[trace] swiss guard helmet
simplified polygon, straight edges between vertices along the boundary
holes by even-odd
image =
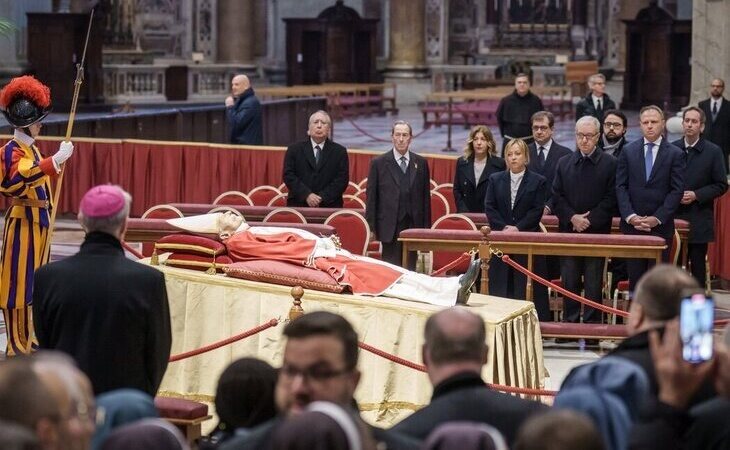
[[[50,89],[34,77],[26,75],[14,78],[0,91],[0,107],[7,121],[15,128],[25,128],[40,121],[48,115],[51,111],[51,102]]]

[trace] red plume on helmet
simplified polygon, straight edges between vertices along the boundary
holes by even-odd
[[[51,102],[50,89],[45,85],[32,76],[20,76],[12,79],[0,92],[0,106],[4,115],[10,124],[16,127],[26,127],[43,119],[51,110]]]

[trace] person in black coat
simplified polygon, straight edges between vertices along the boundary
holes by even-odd
[[[296,207],[320,207],[343,208],[343,195],[349,181],[349,161],[347,151],[343,146],[332,141],[328,137],[330,133],[331,117],[324,111],[318,111],[310,116],[308,132],[310,139],[289,146],[285,154],[283,170],[283,179],[289,191],[287,198],[287,206]]]
[[[531,124],[531,118],[533,114],[544,109],[541,99],[530,91],[530,83],[529,78],[526,74],[520,73],[515,77],[515,91],[501,99],[496,112],[497,119],[503,140],[502,155],[508,141],[512,139],[522,139],[528,143],[532,141]]]
[[[707,119],[704,137],[709,141],[717,145],[722,149],[725,161],[725,167],[728,168],[728,160],[730,156],[730,104],[723,95],[725,84],[722,79],[714,78],[711,83],[710,98],[699,102],[698,105],[703,111]]]
[[[684,155],[682,151],[662,138],[665,123],[664,114],[659,107],[652,105],[641,109],[639,114],[643,138],[628,144],[618,159],[616,179],[617,200],[621,216],[620,227],[623,234],[653,235],[663,237],[667,243],[667,248],[663,253],[663,260],[668,262],[669,252],[674,233],[674,217],[684,192]],[[648,268],[651,263],[644,259],[631,259],[626,263],[631,291],[638,280]]]
[[[393,149],[372,159],[368,176],[367,193],[366,218],[373,234],[372,239],[380,240],[382,244],[382,257],[384,261],[400,266],[402,262],[402,245],[398,240],[399,232],[409,228],[427,228],[431,227],[430,176],[429,168],[425,158],[409,150],[412,137],[411,125],[403,121],[396,121],[392,130]],[[410,257],[406,268],[415,269],[415,260]]]
[[[588,79],[588,85],[591,92],[584,98],[579,101],[576,105],[575,119],[577,120],[585,116],[591,116],[597,118],[601,124],[604,119],[604,111],[615,109],[616,106],[612,99],[605,93],[606,80],[603,74],[598,73],[590,76]]]
[[[152,396],[156,395],[167,366],[171,347],[170,315],[164,276],[162,272],[126,258],[120,240],[125,229],[131,201],[131,196],[116,186],[102,185],[93,188],[85,194],[80,203],[79,221],[87,234],[78,253],[63,260],[45,265],[35,274],[33,312],[40,349],[59,350],[71,355],[91,381],[95,395],[121,388],[132,388],[140,390]]]
[[[484,125],[479,125],[472,128],[462,157],[457,160],[453,188],[453,193],[458,213],[473,212],[484,213],[484,198],[486,194],[487,180],[491,174],[505,170],[506,166],[504,160],[496,155],[496,144],[490,129]]]
[[[529,145],[530,155],[527,169],[541,175],[546,178],[546,197],[544,214],[552,214],[553,203],[552,196],[552,185],[557,164],[564,157],[572,153],[570,149],[559,144],[553,140],[554,124],[554,115],[547,111],[540,111],[532,115],[531,123],[534,142]],[[546,279],[553,280],[560,277],[560,257],[536,255],[534,259],[534,272]],[[538,283],[533,284],[534,300],[540,316],[541,321],[550,321],[548,292],[547,287]]]
[[[559,231],[570,233],[593,233],[610,234],[612,218],[616,207],[615,178],[617,162],[615,158],[598,150],[596,145],[600,137],[600,124],[597,119],[591,116],[586,116],[578,120],[575,127],[577,151],[559,161],[552,187],[555,213],[559,220]],[[588,257],[562,256],[561,261],[561,276],[565,289],[580,295],[582,276],[585,297],[600,303],[602,299],[602,290],[604,257]],[[580,304],[566,297],[563,322],[580,322]],[[594,308],[584,307],[583,322],[600,322],[600,315]]]
[[[226,98],[225,102],[227,119],[230,132],[230,141],[234,144],[263,145],[262,111],[260,103],[253,89],[247,76],[241,74],[233,77],[232,82],[232,95]]]
[[[516,139],[509,142],[505,150],[507,170],[493,174],[489,178],[485,200],[485,212],[491,229],[497,231],[539,231],[539,225],[545,204],[546,181],[544,177],[527,169],[529,154],[526,142]],[[525,276],[507,267],[502,261],[495,257],[490,260],[489,275],[489,289],[491,295],[525,300],[526,282]],[[523,256],[516,256],[512,258],[524,266],[527,259]],[[549,316],[549,310],[538,310],[538,315]]]
[[[690,224],[688,243],[688,260],[691,272],[702,286],[706,286],[706,274],[705,261],[709,242],[714,241],[714,200],[724,194],[728,190],[727,174],[721,148],[700,136],[707,120],[701,108],[689,107],[683,111],[683,122],[684,138],[672,143],[684,151],[686,160],[684,176],[685,189],[677,214],[677,218],[687,220]]]
[[[503,434],[508,445],[512,444],[522,423],[534,415],[548,411],[547,407],[541,403],[498,392],[488,387],[480,376],[487,359],[486,333],[483,319],[460,306],[443,310],[430,316],[425,326],[425,336],[422,355],[430,380],[434,387],[430,404],[417,411],[393,427],[393,431],[419,439],[425,439],[434,428],[445,422],[464,421],[489,424]]]

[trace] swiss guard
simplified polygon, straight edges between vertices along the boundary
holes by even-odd
[[[63,163],[71,157],[74,148],[72,142],[64,141],[54,156],[43,158],[34,142],[42,127],[41,122],[51,111],[50,89],[32,76],[22,76],[12,79],[0,92],[0,107],[6,119],[14,129],[13,139],[4,145],[0,154],[0,193],[10,198],[9,207],[5,217],[2,253],[0,264],[0,302],[6,326],[7,340],[6,357],[29,353],[37,348],[31,314],[33,280],[35,270],[47,262],[46,246],[50,245],[49,226],[52,207],[51,178],[60,173]]]

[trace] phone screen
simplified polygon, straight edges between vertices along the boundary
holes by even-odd
[[[714,305],[712,298],[699,294],[682,299],[680,317],[680,333],[683,344],[683,358],[687,361],[693,363],[700,363],[708,360],[712,358],[713,350],[713,337]]]

